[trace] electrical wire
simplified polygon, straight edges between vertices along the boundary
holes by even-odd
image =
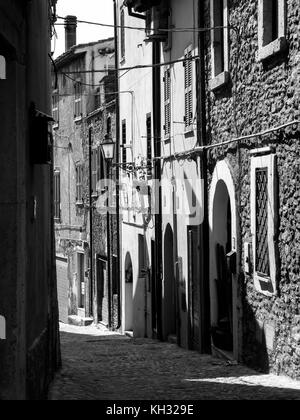
[[[185,58],[162,63],[145,65],[138,65],[130,67],[127,67],[119,69],[111,69],[109,70],[110,72],[127,71],[143,69],[151,68],[155,68],[169,66],[179,63],[184,63],[190,61],[195,61],[201,58],[197,55],[187,58]],[[60,72],[58,73],[68,75],[73,74],[81,74],[100,73],[104,73],[108,71],[104,69],[102,70],[87,70],[77,71]]]
[[[218,26],[202,28],[193,28],[189,27],[185,28],[155,28],[148,29],[153,31],[168,32],[174,33],[179,32],[203,32],[221,29],[231,29],[235,30],[237,29],[233,26],[230,25],[226,26]],[[144,27],[138,27],[123,25],[108,24],[104,23],[94,22],[82,20],[77,20],[77,23],[105,27],[123,29],[127,29],[141,31],[145,32],[146,28]],[[65,20],[65,17],[57,16],[56,17],[56,18],[61,20]],[[60,26],[65,25],[65,23],[56,23],[54,24]]]

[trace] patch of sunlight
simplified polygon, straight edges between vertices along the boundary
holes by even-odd
[[[254,375],[252,376],[228,377],[207,378],[195,379],[185,379],[185,382],[206,383],[226,384],[233,385],[261,386],[264,387],[276,388],[296,390],[300,390],[300,381],[295,381],[289,378],[280,376],[270,375]]]

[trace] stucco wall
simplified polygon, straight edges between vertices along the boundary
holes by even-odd
[[[54,266],[54,241],[52,221],[52,169],[50,165],[31,165],[30,159],[29,112],[30,106],[33,101],[37,109],[46,114],[50,114],[50,66],[48,52],[50,50],[48,2],[35,0],[29,4],[18,1],[0,5],[0,44],[1,52],[7,59],[7,79],[1,81],[1,92],[0,107],[3,118],[2,133],[1,165],[3,169],[0,186],[2,198],[0,206],[1,218],[0,227],[1,237],[0,252],[1,250],[0,314],[6,318],[6,340],[0,342],[0,399],[34,399],[44,397],[59,361],[56,280]]]

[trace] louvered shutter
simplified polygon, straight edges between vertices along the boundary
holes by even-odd
[[[193,66],[192,55],[192,51],[190,48],[185,51],[185,59],[189,61],[184,61],[185,85],[185,116],[184,118],[186,131],[192,128],[193,122],[193,88],[192,90],[193,82]]]

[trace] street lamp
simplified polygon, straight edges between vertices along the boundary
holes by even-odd
[[[114,157],[115,153],[115,144],[113,140],[109,134],[107,134],[103,143],[102,144],[102,148],[105,159],[108,163],[111,163]]]

